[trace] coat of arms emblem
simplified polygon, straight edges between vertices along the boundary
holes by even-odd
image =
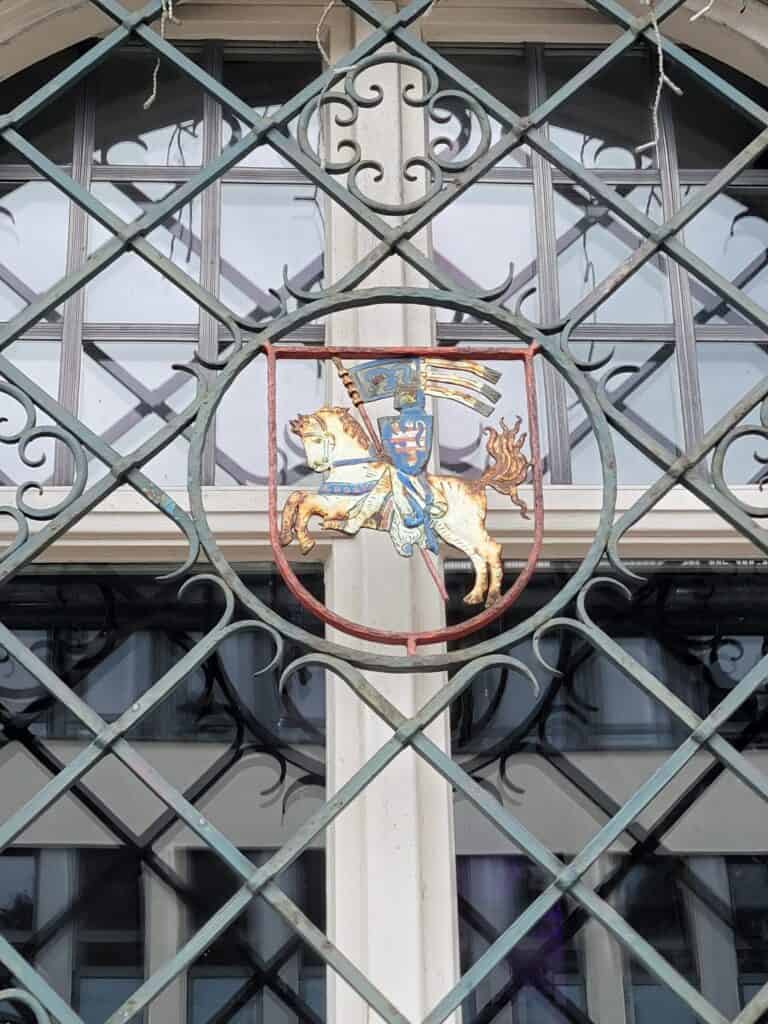
[[[459,358],[456,349],[445,355],[422,349],[347,366],[338,355],[326,350],[326,358],[332,358],[351,402],[348,406],[325,406],[291,419],[290,428],[303,445],[308,466],[324,477],[317,491],[299,489],[290,494],[280,514],[278,538],[284,548],[296,542],[304,555],[315,546],[309,523],[317,517],[322,530],[354,535],[364,528],[388,532],[398,554],[410,558],[418,550],[428,563],[430,553],[437,554],[441,542],[467,555],[474,569],[474,584],[463,600],[470,605],[496,606],[502,599],[502,547],[486,530],[488,488],[507,496],[526,520],[530,509],[517,490],[528,481],[535,483],[536,544],[540,543],[540,475],[538,468],[531,355],[507,350],[500,357],[525,359],[528,431],[522,429],[523,415],[514,412],[510,426],[502,415],[496,424],[485,426],[487,465],[481,475],[470,479],[429,470],[434,438],[434,417],[427,409],[427,398],[452,400],[486,418],[493,415],[503,395],[494,387],[502,374],[476,358]],[[378,431],[366,407],[384,400],[393,403],[393,412],[377,417]]]

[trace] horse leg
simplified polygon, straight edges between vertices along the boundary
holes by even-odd
[[[463,552],[469,557],[475,573],[475,582],[471,590],[463,599],[465,604],[472,605],[480,604],[484,601],[488,585],[488,564],[485,557],[473,542],[452,528],[447,517],[434,521],[433,526],[438,536],[447,543]]]
[[[301,501],[297,503],[295,522],[295,527],[297,539],[303,554],[307,554],[315,547],[315,541],[308,532],[308,524],[313,515],[325,517],[329,510],[327,501],[325,497],[304,492]]]
[[[281,527],[279,537],[281,545],[286,546],[294,539],[296,531],[296,518],[299,504],[307,496],[307,492],[300,491],[296,491],[291,494],[286,502],[282,512],[281,523]]]
[[[484,529],[484,536],[480,550],[488,569],[490,578],[490,582],[485,602],[486,607],[489,607],[501,598],[501,587],[503,575],[503,564],[501,554],[501,545],[492,539]]]

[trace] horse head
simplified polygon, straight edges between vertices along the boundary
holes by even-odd
[[[331,469],[335,460],[360,457],[368,454],[369,446],[367,435],[348,410],[341,407],[324,407],[311,414],[302,414],[289,422],[290,430],[301,439],[304,446],[308,465],[317,472],[324,472]]]

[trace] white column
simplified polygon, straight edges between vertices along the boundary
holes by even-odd
[[[457,978],[457,953],[452,798],[450,787],[411,751],[404,751],[337,820],[328,835],[329,935],[410,1020],[421,1019]],[[335,542],[325,581],[329,606],[352,619],[384,629],[426,629],[444,623],[444,607],[420,557],[400,558],[387,535],[363,530],[356,538]],[[366,77],[385,88],[385,102],[362,116],[355,132],[364,157],[384,162],[386,174],[376,195],[392,203],[405,196],[400,172],[403,156],[423,152],[424,132],[421,112],[408,125],[401,122],[403,71],[395,65],[384,65]],[[334,793],[391,735],[391,731],[355,699],[338,679],[328,678],[329,749],[329,793]],[[328,335],[331,344],[396,346],[430,343],[433,321],[429,309],[394,305],[359,309],[333,318]],[[329,203],[330,244],[328,282],[335,280],[376,244],[369,232]],[[369,681],[406,715],[412,715],[444,681],[444,676],[367,674]],[[379,1019],[332,971],[329,975],[329,1020],[335,1024],[360,1024]],[[369,29],[341,10],[332,21],[331,54],[336,61]],[[388,260],[362,286],[414,284],[400,261]],[[449,741],[446,715],[429,732],[445,749]],[[333,635],[359,649],[360,641]],[[395,4],[382,4],[383,10],[394,10]]]

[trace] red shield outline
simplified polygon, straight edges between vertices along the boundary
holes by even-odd
[[[539,560],[543,538],[543,491],[534,362],[538,347],[535,343],[526,348],[428,347],[386,349],[382,347],[329,347],[294,345],[276,345],[266,341],[264,348],[267,359],[268,385],[269,478],[268,509],[270,540],[276,565],[289,590],[304,607],[325,623],[342,632],[360,639],[391,645],[405,645],[408,653],[414,654],[417,647],[461,639],[494,621],[510,607],[528,584]],[[365,626],[336,614],[307,591],[293,571],[279,539],[277,465],[277,359],[326,361],[335,357],[359,360],[380,357],[384,351],[390,358],[429,357],[439,352],[440,358],[500,361],[523,361],[524,367],[529,439],[533,469],[534,515],[534,537],[526,564],[514,582],[495,604],[462,623],[425,632],[388,631]]]

